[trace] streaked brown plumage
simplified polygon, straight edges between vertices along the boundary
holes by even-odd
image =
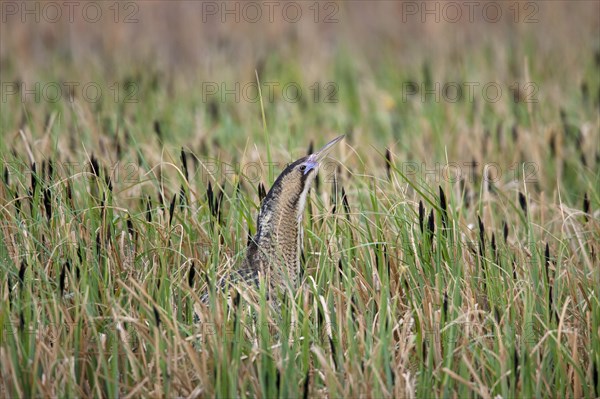
[[[262,202],[257,222],[257,234],[250,240],[244,260],[230,278],[230,282],[235,283],[243,282],[257,286],[261,278],[265,281],[269,297],[273,297],[274,291],[288,287],[293,290],[298,287],[300,271],[300,258],[303,236],[302,221],[308,192],[317,174],[320,165],[327,154],[335,144],[345,136],[339,136],[315,153],[299,159],[289,165],[278,177]],[[219,285],[224,286],[227,282],[227,278],[222,278]]]

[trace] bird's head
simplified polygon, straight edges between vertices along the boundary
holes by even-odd
[[[263,202],[261,209],[261,213],[268,211],[268,209],[274,206],[293,206],[296,210],[298,219],[301,219],[305,204],[307,195],[321,165],[326,156],[336,144],[344,138],[344,134],[331,141],[318,151],[314,153],[299,159],[287,166],[277,179]]]

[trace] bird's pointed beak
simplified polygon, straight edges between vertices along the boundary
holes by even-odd
[[[345,135],[341,135],[334,139],[328,143],[322,148],[320,150],[313,154],[314,159],[317,163],[324,159],[334,146],[345,137]]]
[[[306,169],[305,174],[310,170],[318,167],[320,162],[322,161],[335,145],[345,137],[345,134],[337,137],[328,143],[318,151],[310,155],[308,162],[309,168]]]

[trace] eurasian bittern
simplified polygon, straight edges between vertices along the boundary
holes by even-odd
[[[299,159],[288,165],[278,177],[262,202],[257,221],[257,234],[250,240],[244,260],[231,276],[230,283],[244,282],[258,287],[261,277],[265,282],[269,299],[277,289],[288,287],[294,290],[298,284],[300,273],[300,257],[303,240],[303,233],[302,222],[308,192],[318,172],[319,167],[327,154],[344,137],[343,135],[334,139],[317,152]],[[220,282],[221,288],[228,281],[224,278]]]

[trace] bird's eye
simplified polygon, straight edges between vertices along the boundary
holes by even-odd
[[[306,170],[306,165],[301,165],[300,167],[300,171],[303,172]]]

